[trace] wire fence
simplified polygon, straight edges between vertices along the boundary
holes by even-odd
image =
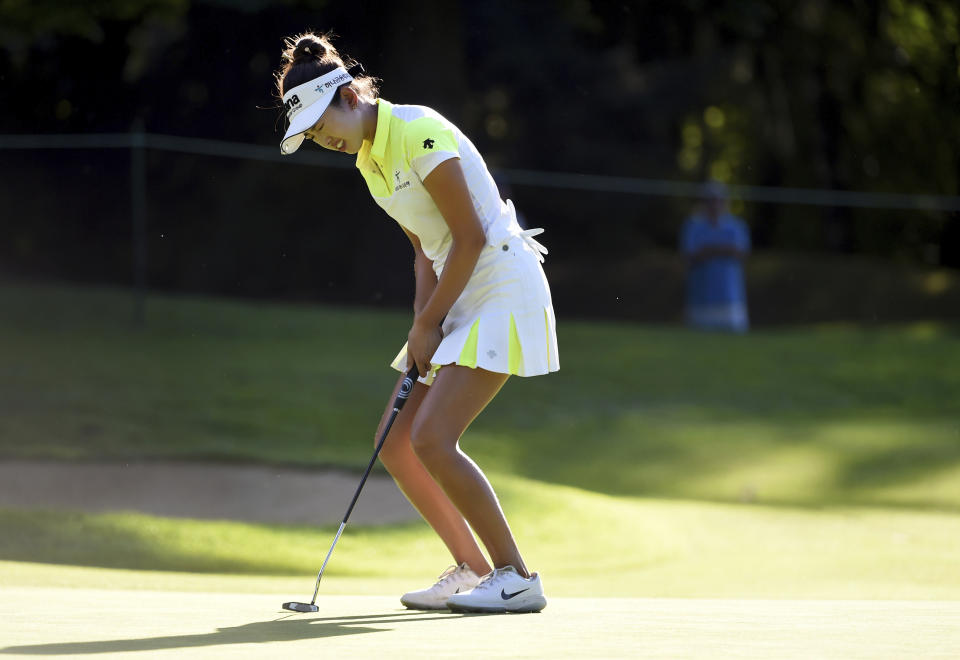
[[[134,131],[127,133],[34,135],[0,135],[0,149],[134,149],[143,148],[170,152],[342,169],[353,169],[353,165],[348,159],[317,151],[298,152],[295,156],[283,156],[276,147],[207,139],[183,137]],[[886,193],[745,185],[729,185],[731,196],[750,202],[878,209],[919,210],[947,212],[960,212],[960,196],[904,193]],[[699,197],[702,185],[695,182],[519,169],[497,169],[496,176],[512,184],[549,188],[595,192],[690,198]]]
[[[335,302],[354,300],[375,304],[401,304],[407,294],[403,278],[383,276],[361,267],[353,254],[359,249],[385,273],[404,268],[403,237],[371,231],[377,212],[355,205],[353,159],[316,149],[284,157],[275,146],[148,133],[135,124],[129,133],[33,135],[0,135],[0,154],[23,171],[9,173],[6,194],[8,228],[33,233],[27,240],[8,233],[7,255],[20,241],[36,243],[22,254],[23,271],[71,278],[95,265],[94,281],[131,283],[135,324],[144,323],[147,288],[258,296],[306,298]],[[562,307],[576,314],[658,321],[676,319],[683,292],[683,268],[671,251],[682,215],[703,191],[699,182],[506,168],[492,170],[499,183],[513,185],[522,210],[549,229],[550,275]],[[898,318],[941,318],[959,292],[948,275],[917,280],[885,265],[857,272],[849,255],[830,254],[830,247],[815,257],[752,258],[758,317],[773,323],[844,317],[884,318],[883,306],[900,309]],[[960,196],[730,185],[731,198],[763,206],[753,227],[757,244],[793,249],[799,240],[818,249],[833,217],[844,209],[873,236],[912,225],[916,244],[930,243],[933,257],[926,263],[936,265],[960,216]],[[311,205],[310,218],[277,218],[302,206],[303,191],[324,202],[320,214]],[[326,168],[330,174],[319,179],[272,165]],[[67,231],[86,231],[83,244]],[[355,225],[345,229],[336,219],[346,217]],[[264,272],[283,284],[267,285]],[[16,151],[38,153],[30,159]],[[79,176],[78,163],[89,172]],[[46,257],[48,266],[33,264]],[[770,212],[781,214],[771,223]]]

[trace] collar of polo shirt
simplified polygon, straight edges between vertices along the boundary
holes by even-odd
[[[286,155],[295,152],[304,141],[304,132],[313,126],[334,99],[336,90],[342,85],[350,82],[354,79],[344,68],[339,67],[326,74],[288,90],[283,96],[283,100],[289,125],[281,144],[281,152]]]

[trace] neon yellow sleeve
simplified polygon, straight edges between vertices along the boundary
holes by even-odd
[[[428,116],[415,119],[407,124],[404,136],[404,144],[407,160],[410,166],[422,180],[440,163],[451,158],[460,158],[459,147],[452,128],[437,118]]]

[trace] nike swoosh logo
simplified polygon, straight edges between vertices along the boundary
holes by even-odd
[[[501,598],[504,600],[508,600],[528,590],[529,588],[524,589],[511,594],[507,594],[504,589],[501,592]]]

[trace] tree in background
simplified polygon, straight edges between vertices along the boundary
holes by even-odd
[[[397,102],[431,104],[461,124],[494,166],[701,181],[709,177],[732,183],[853,190],[958,194],[960,185],[960,12],[951,0],[855,2],[819,0],[676,0],[669,2],[532,1],[528,2],[338,2],[317,0],[95,0],[89,2],[0,0],[0,132],[123,132],[140,116],[149,131],[275,145],[281,118],[270,84],[283,37],[308,27],[341,33],[340,45],[383,80],[383,96]],[[919,263],[960,266],[960,219],[942,213],[856,210],[757,204],[733,207],[751,222],[756,247],[870,254]],[[557,255],[604,248],[622,256],[642,245],[670,249],[687,200],[586,194],[569,195],[528,188],[519,192],[529,213],[553,219],[551,245]],[[231,240],[248,261],[263,252],[263,211],[250,196],[260,186],[279,191],[283,174],[249,170],[242,164],[218,177],[207,163],[184,162],[153,174],[158,188],[209,202],[195,246]],[[5,249],[63,234],[63,215],[47,213],[24,219],[30,208],[6,199],[17,211],[0,220],[13,238]],[[23,169],[34,166],[65,181],[72,170],[64,158],[4,155]],[[286,246],[306,243],[300,221],[271,217]],[[103,228],[100,241],[127,241],[122,230]],[[125,174],[104,157],[99,178]],[[600,245],[599,221],[621,239]],[[198,264],[189,276],[169,277],[168,282],[202,281]],[[85,195],[103,195],[87,186],[74,191],[81,209]],[[223,280],[248,287],[232,265]],[[192,212],[171,206],[163,218]],[[201,224],[189,217],[177,219],[188,226]]]

